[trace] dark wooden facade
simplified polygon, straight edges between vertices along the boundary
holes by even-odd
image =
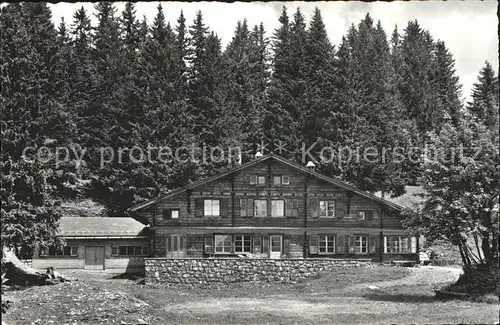
[[[297,165],[273,155],[268,155],[207,180],[187,186],[162,197],[130,209],[135,213],[147,219],[152,230],[151,249],[153,256],[178,258],[224,256],[249,256],[265,258],[370,258],[374,261],[417,260],[418,240],[410,235],[402,226],[399,206]],[[257,217],[256,213],[266,213]]]

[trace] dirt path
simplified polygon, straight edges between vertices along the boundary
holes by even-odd
[[[461,268],[447,267],[423,266],[421,267],[409,268],[411,275],[402,279],[379,282],[365,283],[358,284],[341,289],[343,291],[353,291],[359,289],[366,288],[369,286],[375,286],[379,288],[383,288],[395,286],[408,285],[408,286],[415,285],[435,285],[448,282],[456,281],[462,272]]]

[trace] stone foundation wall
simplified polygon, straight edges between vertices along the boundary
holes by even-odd
[[[204,284],[218,282],[226,283],[255,281],[260,282],[296,282],[316,276],[320,273],[342,268],[363,267],[372,267],[370,259],[362,260],[309,259],[290,259],[282,260],[260,259],[177,259],[155,258],[145,258],[145,272],[149,283],[175,283]]]

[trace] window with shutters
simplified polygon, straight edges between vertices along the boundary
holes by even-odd
[[[284,200],[272,200],[271,203],[271,216],[274,217],[283,217],[284,215]]]
[[[384,253],[409,253],[414,250],[410,248],[410,241],[408,237],[406,236],[401,236],[393,235],[391,236],[385,236],[384,239]]]
[[[266,217],[267,215],[267,200],[254,200],[254,205],[255,205],[254,209],[254,213],[255,217]]]
[[[322,217],[328,217],[330,218],[335,216],[335,201],[320,201],[319,204],[320,211],[319,212],[319,216]]]
[[[251,252],[252,240],[252,236],[250,235],[235,235],[234,238],[234,252],[237,253],[243,253],[247,252],[249,253]]]
[[[330,254],[335,253],[335,236],[333,235],[319,235],[318,238],[318,250],[319,254]]]
[[[282,185],[289,185],[290,183],[290,177],[288,176],[282,176]]]
[[[220,200],[216,200],[206,199],[204,201],[204,215],[207,216],[220,216]]]
[[[358,219],[365,220],[365,211],[359,211],[357,215]]]
[[[358,254],[367,254],[368,252],[368,236],[358,235],[356,235],[355,238],[355,253]]]
[[[231,235],[216,235],[214,236],[215,246],[215,254],[231,253],[232,244],[232,240]]]

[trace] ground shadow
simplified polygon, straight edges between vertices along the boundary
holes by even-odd
[[[413,303],[431,303],[436,302],[437,299],[433,295],[415,294],[398,294],[376,293],[372,293],[363,295],[364,298],[369,300],[380,301],[396,302]]]
[[[136,273],[123,273],[113,276],[110,278],[108,279],[122,279],[133,280],[137,280],[143,278],[144,278],[144,273],[138,272],[134,272]]]

